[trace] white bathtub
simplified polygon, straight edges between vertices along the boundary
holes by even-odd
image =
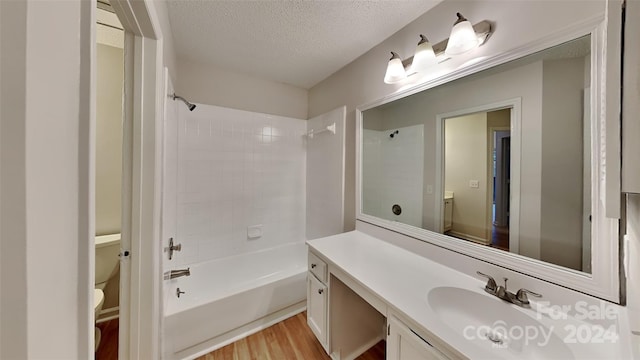
[[[190,266],[191,276],[165,281],[165,289],[168,293],[165,297],[164,341],[165,357],[173,359],[191,358],[209,352],[234,340],[256,331],[303,310],[306,304],[306,245],[301,242],[253,253],[240,255],[197,264]],[[176,293],[177,287],[186,293],[177,298]]]

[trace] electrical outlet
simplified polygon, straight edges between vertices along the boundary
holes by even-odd
[[[479,188],[479,180],[470,180],[469,183],[469,187],[472,188]]]

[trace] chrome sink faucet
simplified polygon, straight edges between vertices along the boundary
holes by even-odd
[[[494,278],[479,271],[476,271],[478,275],[485,277],[488,279],[485,289],[486,292],[499,298],[510,303],[526,308],[530,307],[530,303],[528,299],[527,294],[537,297],[541,297],[542,295],[523,288],[519,289],[515,294],[507,290],[507,284],[508,278],[504,277],[504,286],[498,286]]]

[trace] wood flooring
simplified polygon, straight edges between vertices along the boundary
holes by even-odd
[[[509,230],[508,226],[504,227],[494,226],[492,228],[492,241],[490,246],[495,247],[508,252],[509,250]]]
[[[95,354],[95,360],[118,360],[118,347],[119,325],[118,318],[98,324],[97,326],[101,331],[101,340],[97,351]]]
[[[294,316],[252,335],[214,351],[197,359],[198,360],[324,360],[331,360],[306,324],[306,311]],[[360,360],[385,360],[385,341],[380,342],[356,359]]]
[[[331,360],[309,328],[306,322],[306,312],[302,312],[272,326],[198,358],[198,360]],[[103,335],[95,359],[100,360],[118,360],[118,318],[97,325]],[[358,360],[385,360],[385,342],[381,341],[356,359]]]

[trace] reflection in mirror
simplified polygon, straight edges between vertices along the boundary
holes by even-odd
[[[365,213],[388,220],[392,220],[419,227],[422,223],[423,159],[423,125],[419,125],[383,130],[377,130],[370,127],[380,128],[380,124],[375,124],[373,120],[369,121],[370,128],[363,131],[363,174],[363,191],[367,193],[367,198],[362,200]]]
[[[518,254],[587,273],[591,272],[591,118],[590,109],[591,39],[588,35],[569,42],[367,110],[362,112],[362,213],[386,220],[396,221],[451,236],[451,241],[464,241]]]
[[[511,142],[510,119],[510,108],[493,111],[485,111],[462,116],[444,119],[444,199],[443,232],[448,235],[510,251],[509,236],[510,149]]]

